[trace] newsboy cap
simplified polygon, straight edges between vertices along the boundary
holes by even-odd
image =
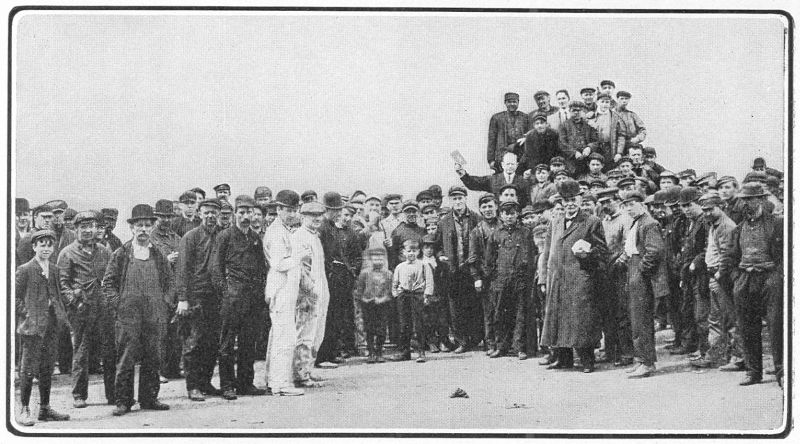
[[[699,198],[699,203],[702,208],[711,208],[715,206],[718,206],[722,204],[722,199],[716,191],[713,190],[703,195]]]
[[[416,196],[416,200],[419,202],[423,200],[433,200],[433,196],[430,190],[425,189],[427,190],[420,191]]]
[[[74,218],[73,222],[76,226],[80,224],[85,221],[92,221],[99,222],[101,215],[97,212],[93,210],[82,211],[77,213]]]
[[[418,203],[414,200],[406,200],[402,205],[402,211],[404,212],[408,209],[415,209],[419,212],[419,207]]]
[[[523,207],[519,215],[523,218],[529,215],[534,215],[533,207],[530,205],[525,205],[527,206]]]
[[[535,100],[543,96],[549,96],[549,93],[546,91],[540,90],[533,94],[535,95],[533,96]]]
[[[546,122],[547,122],[547,115],[544,115],[546,114],[539,112],[535,112],[532,119],[533,122],[540,120]]]
[[[207,199],[201,200],[198,207],[201,207],[206,206],[215,208],[220,211],[222,205],[219,199],[215,198],[211,198]]]
[[[553,204],[549,200],[543,199],[538,199],[531,204],[533,214],[540,214],[547,210],[552,208]]]
[[[478,205],[480,206],[488,202],[497,202],[497,199],[495,195],[491,193],[485,193],[479,198]]]
[[[223,213],[232,213],[234,209],[233,208],[233,207],[228,200],[224,199],[219,199],[220,205],[221,207],[220,212]]]
[[[513,201],[506,201],[500,204],[500,212],[508,212],[512,211],[516,212],[519,211],[519,205],[517,202]]]
[[[65,211],[68,207],[67,203],[63,200],[58,199],[56,200],[52,200],[46,203],[48,205],[51,207],[53,212],[61,212]]]
[[[213,187],[213,190],[218,192],[223,190],[230,191],[231,189],[229,184],[225,183],[222,183]]]
[[[598,94],[596,99],[599,103],[600,100],[607,100],[611,101],[612,99],[611,95],[610,95],[606,93],[601,93],[599,94]]]
[[[624,192],[622,196],[622,202],[625,203],[632,201],[644,202],[645,198],[641,192],[637,190],[632,191]]]
[[[513,100],[519,100],[519,94],[518,94],[514,92],[508,92],[504,94],[504,101]]]
[[[621,90],[617,92],[616,97],[618,98],[623,97],[627,98],[631,98],[632,96],[629,92]]]
[[[565,165],[565,159],[561,156],[555,156],[551,158],[550,162],[550,166],[557,165]]]
[[[266,197],[270,197],[272,196],[272,192],[270,188],[265,186],[260,186],[255,189],[254,194],[254,199],[257,199]]]
[[[687,169],[678,173],[678,177],[682,179],[685,178],[692,177],[696,177],[696,173],[694,169]]]
[[[38,230],[31,233],[31,245],[34,245],[40,240],[48,238],[52,239],[55,243],[56,237],[56,233],[51,230],[48,229],[44,230]]]
[[[600,83],[601,88],[603,86],[609,85],[613,87],[615,87],[615,83],[613,81],[609,80],[602,80]]]
[[[66,221],[72,221],[77,214],[76,210],[72,208],[68,208],[64,213],[63,218]]]
[[[105,219],[110,219],[117,220],[119,211],[115,208],[103,208],[99,211]]]
[[[569,102],[569,104],[568,108],[571,109],[577,108],[578,109],[586,109],[586,105],[583,101],[573,100]]]
[[[598,202],[602,203],[613,199],[618,197],[618,193],[619,189],[615,187],[607,188],[598,191],[596,194]]]
[[[434,184],[427,189],[431,192],[434,199],[441,199],[442,197],[442,189],[440,185]]]
[[[253,208],[256,204],[254,198],[248,195],[240,195],[235,198],[234,204],[235,204],[236,208],[242,207],[249,208]]]
[[[448,194],[448,196],[452,196],[457,195],[465,196],[467,195],[467,191],[464,187],[456,185],[449,187]]]
[[[585,87],[580,90],[580,94],[589,93],[594,93],[596,92],[596,88],[592,87]]]
[[[315,201],[307,202],[303,203],[300,209],[300,213],[306,215],[319,215],[324,214],[326,210],[324,205]]]

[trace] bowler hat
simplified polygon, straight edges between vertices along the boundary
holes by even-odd
[[[78,212],[75,216],[73,220],[74,225],[78,226],[85,221],[93,221],[98,222],[102,216],[99,213],[93,210],[87,210],[85,211]]]
[[[257,199],[266,197],[270,197],[272,196],[272,192],[270,188],[265,186],[260,186],[255,189],[254,194],[254,199]]]
[[[441,199],[442,197],[442,189],[439,185],[433,184],[435,185],[432,185],[428,188],[430,192],[431,192],[434,199]]]
[[[344,205],[340,193],[333,191],[329,191],[324,194],[323,199],[324,205],[326,209],[333,210],[337,210],[342,209]]]
[[[518,203],[514,201],[506,201],[500,204],[500,210],[501,212],[518,211],[519,207]]]
[[[535,214],[540,214],[545,211],[549,209],[553,206],[549,200],[543,199],[538,199],[531,204],[532,212]]]
[[[560,196],[565,199],[581,195],[580,185],[574,179],[568,178],[561,182],[556,185],[557,190]]]
[[[629,98],[629,99],[632,97],[630,92],[625,91],[621,90],[617,92],[616,97],[618,98],[622,97]]]
[[[464,187],[456,185],[449,187],[448,194],[448,196],[453,196],[458,195],[465,196],[467,195],[467,191]]]
[[[226,183],[222,183],[213,187],[213,190],[218,192],[223,190],[230,191],[230,185]]]
[[[138,204],[132,208],[131,217],[126,221],[131,224],[139,220],[157,220],[157,218],[154,214],[153,209],[149,204]],[[76,216],[76,225],[77,221],[78,216]]]
[[[658,190],[653,196],[653,203],[656,204],[665,204],[667,200],[668,192],[669,191],[663,190]]]
[[[682,205],[689,204],[698,200],[700,196],[700,192],[697,188],[689,186],[684,188],[680,190],[679,197],[679,203]]]
[[[255,199],[248,195],[240,195],[235,198],[234,205],[235,203],[236,208],[243,207],[247,207],[251,208],[255,206]]]
[[[741,192],[737,194],[737,198],[744,198],[742,199],[761,197],[769,195],[764,189],[763,185],[758,182],[749,182],[742,185]]]
[[[295,191],[291,190],[282,190],[277,193],[275,200],[276,204],[285,207],[297,207],[300,201],[300,197]]]
[[[165,216],[163,217],[173,216],[173,204],[171,200],[161,199],[156,202],[154,209],[153,214],[157,216]]]
[[[324,214],[326,210],[324,205],[315,201],[307,202],[303,203],[300,209],[300,213],[306,215],[319,215]]]
[[[596,92],[596,88],[592,87],[585,87],[580,90],[580,94],[589,93],[594,93]]]
[[[412,200],[406,200],[402,205],[402,211],[404,212],[408,209],[415,209],[419,212],[419,206],[416,201]]]
[[[30,211],[30,206],[28,200],[24,198],[16,198],[15,201],[15,210],[16,214],[25,213]]]
[[[51,230],[48,229],[44,230],[38,230],[31,233],[31,245],[35,245],[39,240],[47,238],[52,239],[55,243],[56,237],[56,233]]]
[[[760,157],[754,159],[753,163],[752,168],[764,168],[766,167],[766,163],[764,158]]]
[[[210,198],[208,199],[203,200],[199,203],[199,207],[207,206],[216,208],[217,210],[221,209],[221,203],[219,199],[215,198]]]
[[[680,192],[682,188],[675,186],[677,187],[672,187],[666,190],[665,201],[665,205],[670,206],[675,206],[679,204],[680,198]]]
[[[519,94],[512,92],[508,92],[504,94],[504,101],[513,100],[519,100]]]

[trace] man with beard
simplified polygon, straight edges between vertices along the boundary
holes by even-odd
[[[702,215],[702,209],[697,202],[700,196],[699,190],[693,187],[685,187],[680,192],[680,204],[682,211],[686,216],[688,224],[682,238],[680,258],[681,258],[680,285],[683,295],[681,306],[681,316],[686,327],[682,340],[682,347],[671,350],[671,354],[675,355],[693,353],[690,360],[704,357],[708,349],[708,279],[705,266],[705,252],[708,233]]]
[[[295,248],[301,252],[298,293],[295,318],[296,322],[297,340],[294,352],[293,379],[296,387],[309,388],[320,386],[319,379],[312,376],[311,371],[315,356],[324,338],[326,328],[325,317],[330,299],[329,289],[325,269],[325,255],[318,231],[324,222],[325,206],[318,202],[305,202],[300,209],[302,217],[301,226],[293,234]]]
[[[737,180],[732,176],[721,176],[717,182],[717,190],[722,201],[721,208],[730,219],[736,224],[740,223],[744,218],[742,212],[739,207],[736,195],[739,191],[739,185]]]
[[[85,408],[88,395],[89,353],[89,343],[95,335],[100,341],[100,351],[104,374],[105,394],[108,404],[114,405],[116,399],[114,389],[115,366],[114,333],[112,314],[102,293],[101,283],[112,253],[105,247],[97,243],[96,237],[97,223],[101,215],[94,211],[79,212],[75,219],[77,239],[61,251],[58,258],[59,278],[61,292],[65,299],[72,329],[73,361],[73,406],[77,408]]]
[[[320,300],[318,309],[326,311],[319,313],[319,323],[325,325],[325,333],[320,344],[315,363],[319,365],[341,362],[355,352],[354,334],[353,301],[352,293],[356,274],[361,272],[361,250],[355,233],[348,225],[349,216],[345,216],[344,205],[338,192],[327,192],[323,197],[325,209],[325,218],[318,231],[324,254],[325,274],[327,278],[330,298],[327,304]],[[416,220],[404,222],[401,226],[405,224],[415,224]]]
[[[765,210],[767,192],[760,183],[745,183],[737,197],[742,200],[744,219],[732,232],[721,261],[719,273],[715,278],[728,282],[733,282],[733,295],[737,312],[737,325],[741,330],[747,375],[740,385],[746,386],[759,383],[762,378],[762,319],[766,320],[769,331],[774,369],[778,384],[782,387],[783,371],[783,284],[784,280],[783,259],[783,218]]]
[[[178,236],[182,237],[191,230],[201,225],[201,219],[196,216],[198,205],[198,195],[193,191],[186,191],[180,196],[179,200],[182,213],[182,217],[176,218],[171,222],[171,228]]]
[[[572,101],[569,106],[570,108],[570,119],[559,128],[559,146],[562,154],[565,158],[566,164],[566,169],[572,174],[583,174],[586,170],[583,159],[597,149],[598,145],[598,136],[596,131],[583,116],[582,112],[585,110],[585,103],[577,101]]]
[[[490,192],[499,197],[504,186],[509,185],[514,185],[521,194],[522,203],[526,204],[528,197],[529,181],[517,173],[518,162],[517,155],[511,152],[506,152],[502,157],[502,172],[486,176],[472,176],[467,173],[460,164],[455,164],[456,171],[465,187],[469,190]]]
[[[579,211],[581,202],[580,188],[576,181],[568,178],[557,186],[564,203],[564,216],[555,218],[551,224],[547,265],[547,295],[546,310],[542,335],[542,344],[556,349],[556,360],[547,368],[552,369],[572,369],[572,348],[576,350],[581,361],[584,373],[591,373],[594,369],[594,348],[600,339],[599,316],[596,297],[598,285],[598,272],[606,267],[607,249],[601,221],[596,216],[587,216]]]
[[[723,371],[744,369],[743,354],[741,338],[735,324],[736,314],[735,305],[729,288],[720,283],[717,273],[720,267],[721,259],[731,233],[737,226],[721,209],[722,201],[716,191],[702,195],[700,202],[704,216],[708,223],[709,232],[705,260],[708,269],[710,302],[708,342],[710,347],[706,359],[693,361],[692,365],[696,367],[708,367],[722,364],[726,367]]]
[[[77,214],[76,210],[72,208],[67,208],[64,213],[63,219],[65,228],[74,232],[75,228],[74,223],[74,218]]]
[[[635,176],[643,178],[648,181],[647,190],[647,194],[653,194],[656,189],[656,183],[660,182],[660,175],[657,173],[644,162],[644,149],[640,144],[628,145],[628,155],[631,159],[632,165],[631,171]]]
[[[213,254],[219,231],[217,220],[220,208],[219,200],[213,198],[202,201],[199,208],[202,225],[191,230],[182,237],[179,244],[176,283],[176,294],[178,302],[176,312],[179,318],[181,335],[183,339],[182,355],[188,398],[194,401],[205,401],[204,394],[218,396],[223,393],[211,384],[211,380],[217,360],[218,343],[220,331],[220,294],[212,283],[211,271]]]
[[[223,183],[212,187],[216,194],[216,198],[219,200],[221,204],[228,201],[231,195],[231,190],[230,185],[226,183]]]
[[[117,236],[113,234],[113,230],[116,228],[118,215],[118,210],[114,208],[102,208],[101,212],[103,220],[104,229],[102,233],[102,243],[108,247],[112,253],[122,246],[122,241]]]
[[[443,266],[449,283],[448,298],[454,339],[458,346],[454,353],[463,353],[479,344],[484,335],[482,324],[481,302],[475,293],[474,284],[467,262],[469,255],[469,234],[478,224],[480,217],[466,207],[467,190],[459,186],[452,186],[448,193],[453,209],[440,219],[436,236],[437,255],[440,265]]]
[[[641,378],[649,376],[655,371],[655,362],[656,358],[654,324],[653,324],[655,300],[668,292],[666,281],[666,265],[663,258],[663,239],[658,224],[647,212],[643,204],[644,194],[639,191],[633,191],[625,195],[622,202],[633,222],[626,235],[623,249],[628,269],[627,289],[629,298],[629,308],[635,367],[629,371],[629,378]]]
[[[115,342],[119,357],[115,382],[115,397],[116,407],[112,413],[115,417],[129,413],[133,404],[133,393],[135,366],[140,360],[138,399],[142,410],[168,410],[169,406],[157,400],[160,386],[158,374],[161,366],[162,343],[169,317],[167,301],[171,299],[173,280],[172,271],[167,258],[150,241],[150,235],[157,219],[150,204],[140,204],[133,207],[131,216],[128,220],[134,238],[115,251],[103,279],[103,287],[108,308],[116,313]]]
[[[536,113],[531,116],[533,129],[525,134],[524,151],[520,162],[520,166],[523,170],[535,168],[538,164],[548,164],[552,158],[561,155],[558,142],[559,138],[557,128],[548,125],[548,117],[540,113]],[[557,116],[561,114],[553,114]]]
[[[212,257],[211,274],[215,289],[223,295],[220,311],[221,329],[219,341],[219,360],[220,388],[224,399],[233,400],[240,396],[254,396],[267,394],[265,390],[253,386],[255,353],[255,342],[259,329],[257,324],[260,305],[261,292],[265,284],[267,272],[262,240],[251,228],[251,222],[253,215],[254,199],[247,195],[241,195],[235,198],[235,224],[219,233]]]
[[[603,286],[600,308],[605,344],[605,357],[616,366],[625,366],[633,363],[633,347],[631,335],[631,321],[629,315],[629,299],[626,287],[627,279],[627,265],[625,261],[624,244],[629,230],[633,222],[627,211],[621,207],[622,201],[616,188],[609,188],[598,192],[598,200],[601,206],[600,210],[605,238],[609,254],[608,265],[601,281]]]
[[[467,264],[474,283],[475,290],[481,301],[483,309],[484,341],[487,347],[487,356],[497,349],[495,341],[495,333],[493,328],[495,311],[490,292],[491,284],[488,265],[486,261],[486,247],[491,235],[500,225],[497,215],[498,202],[496,197],[492,194],[484,194],[479,200],[479,209],[482,219],[469,234],[469,253]]]
[[[616,111],[620,117],[626,146],[643,143],[646,138],[646,129],[644,123],[636,113],[627,108],[632,95],[626,91],[619,91],[616,95],[618,101]]]
[[[163,199],[156,202],[153,215],[158,218],[150,235],[150,242],[168,262],[173,281],[170,286],[172,290],[166,296],[166,319],[170,320],[177,306],[177,302],[175,298],[175,278],[180,238],[170,227],[173,216],[170,200]],[[175,379],[180,378],[181,342],[178,332],[176,322],[170,322],[166,325],[166,329],[162,343],[163,355],[160,372],[162,378],[169,379]]]
[[[524,142],[524,136],[530,129],[531,124],[529,116],[525,113],[518,110],[519,100],[519,94],[510,92],[504,95],[504,100],[507,110],[493,115],[490,120],[487,150],[487,162],[492,169],[499,173],[501,170],[500,165],[504,153],[510,151],[514,152],[514,146]]]

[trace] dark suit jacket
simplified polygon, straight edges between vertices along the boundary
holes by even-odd
[[[487,176],[472,176],[466,174],[460,178],[465,187],[471,190],[490,192],[494,194],[499,198],[500,194],[500,190],[506,183],[505,176],[502,172]],[[517,194],[519,202],[521,208],[528,204],[529,196],[530,182],[519,175],[515,175],[512,182],[517,188]]]
[[[31,260],[17,268],[15,278],[16,294],[15,306],[17,317],[21,322],[17,329],[17,333],[23,335],[36,335],[44,337],[48,326],[51,306],[53,307],[58,326],[67,324],[67,315],[59,289],[58,278],[58,269],[54,264],[50,264],[48,278],[44,277],[42,268],[35,259]]]
[[[670,293],[668,282],[668,275],[665,246],[659,223],[646,212],[639,220],[637,230],[636,247],[640,254],[641,260],[639,269],[643,279],[650,280],[655,298],[667,297]]]
[[[466,233],[464,233],[464,247],[463,262],[459,263],[458,259],[457,250],[458,241],[453,210],[439,220],[436,238],[436,244],[437,257],[442,256],[446,256],[449,260],[443,264],[450,273],[463,269],[465,273],[469,272],[466,268],[469,255],[469,232],[478,225],[481,219],[479,215],[467,209],[467,215],[468,227],[465,227]]]

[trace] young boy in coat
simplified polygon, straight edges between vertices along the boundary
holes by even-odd
[[[368,364],[385,362],[382,352],[387,327],[386,304],[391,298],[392,292],[392,274],[386,266],[387,261],[385,249],[379,248],[372,248],[366,251],[366,258],[371,264],[361,272],[357,280],[354,291],[354,296],[360,307],[364,322],[368,355],[367,362]]]
[[[417,340],[418,363],[425,363],[425,326],[423,316],[423,308],[433,294],[434,281],[431,269],[418,260],[419,250],[419,243],[414,240],[405,240],[403,244],[403,253],[406,261],[400,263],[395,269],[392,282],[392,294],[396,298],[400,320],[401,336],[398,346],[400,353],[394,360],[411,360],[411,336],[413,332]]]
[[[435,249],[435,236],[429,234],[423,237],[422,244],[422,262],[424,266],[429,267],[434,279],[433,292],[424,307],[423,311],[424,323],[426,327],[426,337],[428,341],[428,348],[430,352],[437,353],[440,351],[450,351],[446,344],[449,342],[448,334],[447,307],[444,297],[445,284],[443,270],[439,267],[434,253]],[[443,350],[439,348],[440,343]]]
[[[21,338],[22,349],[20,374],[21,410],[17,420],[22,426],[31,426],[35,423],[31,415],[29,407],[34,377],[38,377],[39,381],[40,408],[38,419],[42,421],[69,421],[69,415],[58,413],[51,408],[49,402],[51,387],[51,379],[54,367],[54,358],[58,344],[56,333],[67,324],[67,318],[58,284],[58,269],[48,261],[53,252],[56,236],[52,230],[41,230],[31,234],[31,244],[36,256],[16,270],[15,282],[16,286],[16,315],[21,322],[17,329],[17,333]]]

